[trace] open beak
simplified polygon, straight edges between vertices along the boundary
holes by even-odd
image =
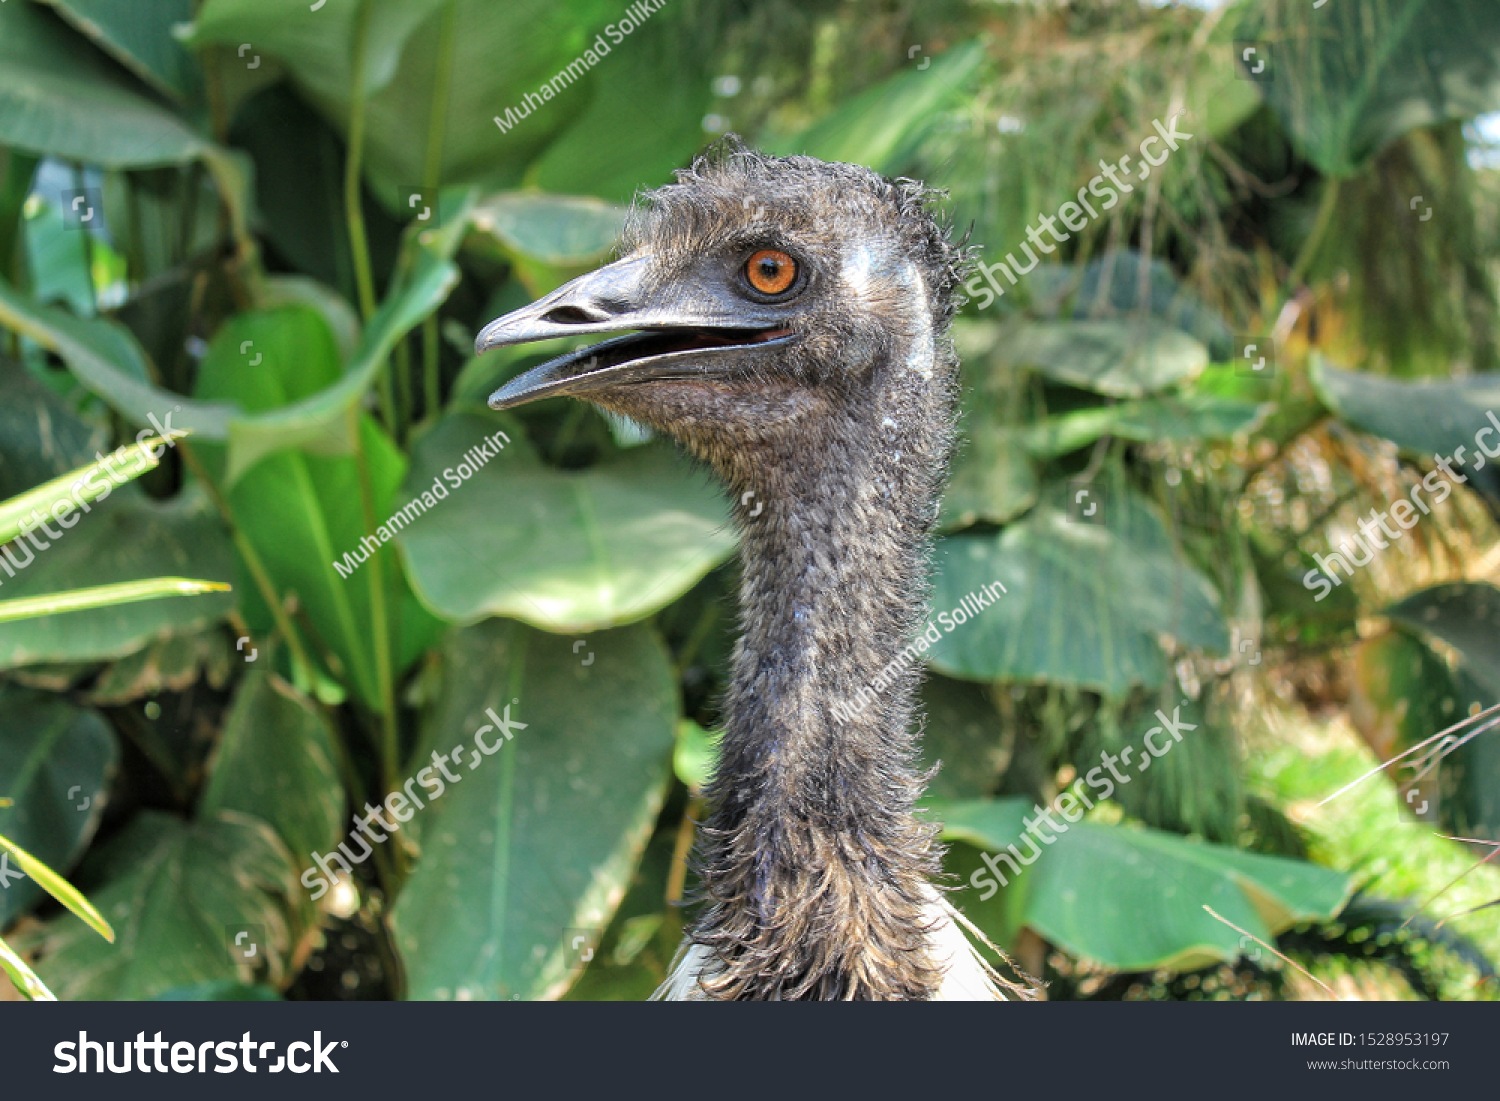
[[[708,379],[727,377],[740,359],[736,353],[792,342],[796,335],[785,326],[785,314],[743,299],[727,289],[717,292],[689,291],[680,285],[652,286],[648,280],[649,257],[628,257],[576,279],[537,301],[487,324],[476,340],[476,351],[574,335],[626,333],[554,359],[510,380],[489,398],[491,408],[505,409],[548,396],[585,394],[592,391],[663,379]]]

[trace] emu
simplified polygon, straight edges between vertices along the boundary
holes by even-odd
[[[965,258],[928,207],[938,193],[852,165],[772,157],[729,143],[676,174],[677,182],[642,196],[627,219],[617,260],[484,327],[476,350],[578,334],[623,334],[547,362],[503,385],[489,401],[498,410],[556,394],[579,397],[671,436],[726,483],[741,536],[740,638],[724,703],[720,759],[696,856],[705,901],[657,998],[676,1000],[1003,1000],[1028,994],[989,969],[963,932],[983,937],[942,897],[935,829],[913,813],[926,778],[916,767],[913,718],[920,669],[907,648],[925,614],[930,543],[954,432],[958,364],[948,333]]]

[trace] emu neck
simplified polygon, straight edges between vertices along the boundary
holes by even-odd
[[[928,543],[951,433],[951,382],[931,346],[894,354],[867,374],[869,390],[838,404],[837,411],[792,446],[765,445],[726,464],[743,533],[742,631],[725,706],[725,728],[701,867],[710,904],[695,936],[727,963],[716,992],[724,998],[926,998],[938,978],[924,963],[921,916],[935,859],[931,831],[911,813],[922,788],[910,725],[920,667],[907,648],[924,618]]]

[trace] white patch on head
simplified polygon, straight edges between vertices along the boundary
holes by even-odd
[[[909,319],[912,334],[911,353],[906,365],[908,370],[915,371],[925,379],[931,379],[935,364],[930,307],[927,291],[914,264],[904,257],[877,256],[868,245],[862,245],[856,249],[842,267],[840,275],[849,295],[858,301],[875,304],[877,288],[883,283],[887,298],[892,286],[898,289],[910,310]]]
[[[874,259],[869,248],[862,245],[845,264],[841,272],[842,278],[852,296],[863,300],[870,298],[871,281],[873,273]]]
[[[914,267],[908,263],[903,268],[903,285],[909,291],[914,309],[915,329],[910,343],[911,351],[907,363],[908,369],[916,372],[926,379],[932,378],[935,361],[930,307],[926,290]]]

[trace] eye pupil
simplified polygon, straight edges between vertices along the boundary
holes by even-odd
[[[771,295],[784,293],[794,283],[797,272],[796,262],[785,253],[771,249],[763,249],[752,255],[746,265],[745,274],[748,281],[753,288],[761,293]]]

